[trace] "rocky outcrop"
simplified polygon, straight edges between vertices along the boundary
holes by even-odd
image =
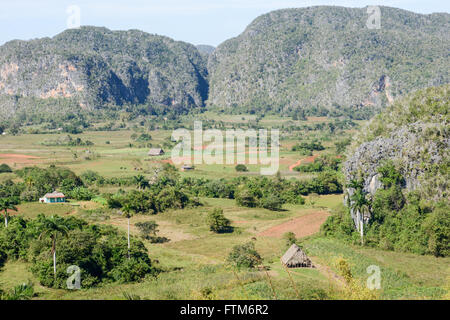
[[[277,109],[284,113],[300,109],[311,111],[315,108],[326,108],[333,112],[342,112],[342,108],[367,108],[373,112],[387,105],[400,96],[421,88],[449,83],[450,65],[448,61],[450,14],[423,15],[388,7],[381,7],[382,30],[367,29],[366,22],[368,17],[366,8],[351,8],[320,6],[305,8],[277,10],[261,16],[251,23],[242,34],[219,45],[209,58],[210,89],[209,104],[221,107],[242,107],[252,110]]]
[[[383,187],[377,169],[388,160],[392,161],[403,177],[405,182],[403,188],[405,193],[415,190],[425,195],[425,198],[437,200],[449,196],[449,179],[448,164],[450,157],[450,132],[448,123],[449,99],[449,85],[438,88],[431,88],[415,94],[411,98],[396,104],[374,119],[360,134],[363,138],[363,142],[356,146],[349,156],[343,167],[343,171],[347,185],[352,180],[363,179],[363,189],[369,196],[373,196],[378,189]],[[353,189],[346,187],[346,205],[349,197],[354,193]],[[356,213],[351,210],[352,216],[356,222]],[[368,222],[369,217],[363,221]]]
[[[143,104],[188,108],[203,106],[208,94],[206,63],[194,45],[135,30],[123,31],[111,31],[105,28],[83,27],[79,29],[68,30],[52,38],[46,38],[29,41],[11,41],[0,47],[0,96],[14,96],[31,99],[29,104],[33,104],[32,99],[65,99],[79,108],[104,108],[110,105],[119,106],[129,106]],[[0,106],[0,113],[12,114],[16,111],[13,105]],[[8,104],[10,99],[0,97],[4,104]]]

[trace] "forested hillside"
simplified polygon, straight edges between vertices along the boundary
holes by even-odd
[[[366,8],[319,7],[279,10],[260,16],[251,23],[242,34],[221,44],[213,53],[209,61],[210,85],[209,105],[228,108],[240,108],[244,110],[278,110],[287,115],[305,111],[310,114],[341,114],[346,111],[354,116],[355,111],[359,111],[358,117],[367,117],[400,96],[420,88],[448,83],[450,75],[449,53],[450,49],[450,14],[423,15],[395,8],[381,7],[381,29],[368,29],[366,25],[369,16]]]
[[[208,90],[206,65],[196,48],[190,44],[175,41],[166,37],[148,34],[139,30],[119,31],[111,31],[105,28],[88,27],[68,30],[52,38],[46,38],[29,41],[11,41],[0,47],[0,108],[2,115],[8,117],[18,113],[28,113],[32,111],[43,114],[47,112],[89,110],[119,106],[120,111],[134,105],[146,105],[151,109],[163,106],[186,109],[203,106]]]
[[[326,234],[359,241],[361,235],[361,241],[369,245],[392,250],[412,252],[422,254],[429,253],[439,256],[448,256],[450,243],[450,207],[448,199],[449,182],[450,138],[449,133],[450,85],[421,90],[397,102],[373,119],[369,125],[361,131],[355,142],[349,157],[344,166],[344,173],[346,181],[346,205],[327,221],[323,228]]]

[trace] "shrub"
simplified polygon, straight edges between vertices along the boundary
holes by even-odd
[[[429,252],[435,256],[450,256],[450,207],[448,203],[440,202],[433,211],[433,212],[429,214],[425,220],[423,225],[424,229],[428,236],[428,241],[427,243]]]
[[[282,206],[284,202],[276,193],[271,193],[264,197],[260,200],[260,206],[266,209],[268,209],[274,211],[278,211],[282,209]]]
[[[142,238],[149,240],[152,236],[156,236],[156,235],[158,231],[157,229],[158,225],[155,221],[147,221],[143,222],[139,222],[134,225],[139,229]]]
[[[284,234],[283,237],[286,241],[286,244],[289,248],[292,244],[295,244],[297,240],[295,234],[292,232],[288,232]]]
[[[0,164],[0,173],[8,173],[12,172],[12,170],[8,165],[3,163],[4,164]]]
[[[254,195],[253,194],[246,186],[243,185],[239,187],[235,195],[235,197],[236,201],[239,206],[248,207],[256,207],[257,203]]]
[[[185,207],[189,202],[189,198],[185,194],[178,190],[174,187],[169,187],[162,190],[158,195],[156,199],[156,205],[159,212],[162,212],[168,209],[172,208],[177,209],[181,209]]]
[[[155,223],[157,222],[151,221],[148,221],[144,222],[139,222],[135,224],[136,226],[139,230],[142,238],[151,241],[151,243],[161,243],[169,241],[169,239],[165,237],[159,237],[157,236],[158,230],[157,231],[158,224]]]
[[[210,230],[216,233],[220,233],[229,231],[230,229],[230,220],[225,217],[223,213],[223,210],[219,208],[215,208],[212,212],[208,213],[207,220]]]
[[[234,246],[227,259],[229,263],[230,263],[239,269],[244,268],[253,268],[261,263],[262,259],[258,252],[255,250],[255,246],[253,242],[249,242],[244,244]]]
[[[75,187],[70,193],[70,197],[76,200],[81,200],[88,201],[92,199],[95,195],[92,191],[87,188],[83,187]]]
[[[34,287],[32,283],[28,282],[29,283],[25,283],[15,286],[13,289],[6,293],[1,294],[3,293],[0,292],[0,300],[30,300],[34,295]]]
[[[57,263],[56,268],[56,278],[53,273],[53,264],[51,252],[52,241],[50,237],[40,237],[42,227],[48,218],[40,214],[36,219],[29,221],[23,220],[22,235],[16,236],[16,240],[12,242],[15,251],[20,251],[26,248],[26,253],[22,257],[32,263],[31,270],[42,285],[55,288],[66,288],[66,282],[68,277],[67,268],[72,265],[79,266],[81,273],[81,284],[82,288],[88,288],[103,282],[117,281],[122,282],[136,281],[143,278],[147,274],[152,274],[155,270],[148,256],[147,250],[141,241],[131,238],[131,247],[128,258],[127,236],[120,234],[116,228],[109,226],[90,225],[81,219],[73,218],[58,218],[63,225],[69,230],[66,236],[59,237],[56,246]],[[8,258],[20,255],[14,251],[8,250]],[[11,227],[18,223],[13,221]],[[5,232],[1,229],[0,236]]]
[[[238,172],[247,172],[248,170],[248,168],[243,164],[239,164],[235,166],[235,170]]]

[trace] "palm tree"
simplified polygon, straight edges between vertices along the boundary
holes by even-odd
[[[361,235],[361,244],[364,244],[363,236],[364,234],[364,221],[363,219],[365,214],[368,214],[370,211],[370,204],[366,197],[366,195],[363,191],[362,188],[357,188],[354,193],[350,198],[351,202],[351,209],[353,209],[357,214],[357,228]]]
[[[355,190],[351,196],[347,195],[347,205],[357,214],[357,218],[356,225],[357,229],[360,233],[361,237],[361,244],[364,244],[364,238],[363,240],[364,232],[364,215],[370,213],[370,203],[366,196],[366,192],[363,191],[364,179],[353,179],[349,181],[348,187]]]
[[[128,229],[128,234],[127,238],[128,244],[128,259],[130,259],[130,251],[131,247],[130,242],[130,219],[132,216],[134,212],[134,210],[131,204],[127,203],[122,206],[122,211],[127,219]]]
[[[147,188],[149,186],[149,182],[146,180],[144,176],[140,174],[140,175],[135,176],[133,177],[136,184],[139,190]]]
[[[8,210],[18,211],[17,207],[15,207],[15,203],[9,198],[2,198],[4,199],[0,199],[0,211],[4,211],[5,219],[5,225],[6,229],[8,227],[8,223],[9,215]]]
[[[52,216],[43,222],[43,230],[40,235],[39,239],[46,235],[49,235],[52,241],[52,247],[51,251],[53,259],[53,266],[54,276],[56,280],[56,247],[57,235],[61,235],[62,237],[67,236],[69,230],[65,224],[64,225],[64,220],[58,217]]]

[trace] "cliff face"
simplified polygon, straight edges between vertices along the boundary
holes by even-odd
[[[148,34],[137,30],[121,31],[111,31],[105,28],[83,27],[76,30],[68,30],[54,37],[28,41],[12,41],[0,47],[0,94],[6,102],[11,100],[7,98],[13,96],[37,99],[67,99],[80,108],[90,109],[112,105],[154,104],[158,105],[189,108],[202,106],[207,98],[208,90],[206,64],[195,47],[186,43],[174,41],[166,37]],[[9,113],[16,109],[9,104]]]
[[[382,186],[377,169],[388,160],[392,161],[405,179],[404,191],[418,191],[428,199],[437,199],[449,197],[449,189],[450,173],[448,169],[450,158],[450,129],[449,125],[450,95],[450,85],[443,86],[419,91],[387,108],[384,112],[374,118],[356,139],[353,149],[344,165],[344,173],[347,183],[354,179],[363,179],[364,190],[372,195]],[[346,193],[352,194],[353,190],[349,188]]]
[[[357,111],[365,117],[373,114],[399,97],[420,88],[450,83],[450,15],[446,13],[423,15],[393,8],[381,7],[381,29],[367,29],[368,14],[366,8],[320,7],[278,10],[258,17],[237,37],[226,41],[217,48],[201,45],[197,46],[136,30],[122,31],[111,31],[105,28],[89,27],[66,31],[54,37],[27,41],[11,41],[0,47],[0,117],[11,117],[18,112],[27,113],[31,110],[36,114],[66,110],[89,110],[110,108],[132,110],[133,106],[140,105],[186,109],[208,105],[223,108],[238,108],[259,111],[271,110],[290,115],[301,110],[320,113],[353,115]]]
[[[242,34],[221,44],[211,55],[208,66],[210,75],[210,91],[209,104],[222,107],[245,106],[249,108],[269,107],[283,111],[323,107],[334,110],[344,107],[358,108],[363,106],[378,109],[390,103],[396,98],[421,88],[446,84],[450,79],[449,53],[450,49],[450,14],[423,15],[393,8],[381,7],[381,29],[367,29],[366,24],[368,17],[366,8],[320,7],[281,10],[268,13],[254,20]]]

